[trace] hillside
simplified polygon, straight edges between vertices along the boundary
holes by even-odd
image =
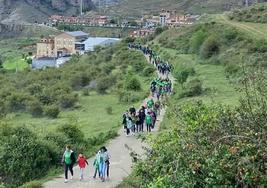
[[[138,161],[134,169],[134,173],[126,179],[118,188],[153,187],[260,187],[266,184],[266,139],[266,108],[267,98],[265,94],[267,89],[266,66],[267,43],[260,27],[264,28],[266,24],[257,24],[257,27],[251,27],[245,23],[235,22],[242,25],[237,25],[230,21],[222,19],[224,16],[218,16],[213,20],[178,29],[171,29],[164,32],[155,39],[147,43],[162,57],[174,65],[173,74],[177,82],[167,110],[167,117],[161,125],[161,133],[155,137],[147,139],[151,146],[146,155],[147,159]],[[257,32],[252,33],[252,29]]]
[[[162,0],[134,0],[136,1],[128,0],[120,0],[116,5],[108,9],[107,12],[112,15],[116,15],[125,16],[129,15],[132,16],[139,16],[143,14],[152,12],[157,13],[162,9],[174,9],[179,10],[183,12],[198,14],[203,13],[216,13],[229,10],[233,8],[240,7],[244,6],[244,0],[164,0],[164,4]],[[255,1],[252,0],[251,3]]]
[[[71,15],[79,13],[79,9],[80,1],[72,0],[0,0],[0,22],[5,23],[15,22],[19,23],[20,22],[34,22],[36,21],[41,22],[45,21],[48,16],[54,14],[58,14]],[[84,10],[90,10],[95,6],[91,0],[84,0]]]
[[[267,23],[267,3],[259,3],[254,6],[244,9],[238,10],[238,9],[234,11],[230,14],[229,13],[229,18],[232,20],[248,22],[263,23]]]

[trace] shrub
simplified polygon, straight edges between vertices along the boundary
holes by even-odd
[[[184,92],[182,93],[180,97],[192,97],[201,95],[203,91],[202,84],[202,82],[198,79],[194,79],[192,80],[191,80],[186,84],[186,88]]]
[[[50,105],[52,106],[46,106],[44,110],[45,115],[51,118],[57,118],[60,112],[60,111],[59,107],[55,105]]]
[[[63,94],[65,95],[61,95],[59,101],[61,107],[64,108],[69,108],[73,107],[78,100],[78,96],[73,94]]]
[[[32,101],[28,102],[27,106],[28,112],[30,112],[33,117],[37,117],[42,116],[43,112],[42,104],[38,101],[36,100],[34,101]]]
[[[214,55],[218,54],[219,50],[219,46],[218,39],[217,37],[212,35],[213,36],[208,37],[204,42],[201,47],[200,52],[201,57],[205,58],[209,58]]]
[[[73,144],[82,143],[84,140],[84,135],[82,131],[78,128],[78,126],[71,124],[66,124],[58,128],[58,130],[59,132],[64,134],[69,140],[71,144]]]
[[[114,77],[110,76],[108,77],[102,77],[97,80],[97,84],[96,91],[100,94],[105,94],[107,89],[109,89],[111,86],[112,85],[116,83],[116,79]]]
[[[141,89],[141,84],[137,77],[131,75],[127,77],[126,78],[124,82],[124,85],[126,90],[135,91],[140,91]]]
[[[9,127],[8,130],[2,130],[1,135],[1,155],[0,159],[1,177],[3,182],[9,187],[17,187],[22,184],[28,181],[36,178],[43,177],[47,172],[49,168],[51,159],[48,149],[37,137],[33,132],[24,127],[14,128]]]
[[[83,88],[82,93],[84,96],[90,96],[90,89],[88,88]]]

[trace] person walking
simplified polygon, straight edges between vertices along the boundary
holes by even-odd
[[[96,179],[96,176],[98,172],[99,178],[101,176],[100,173],[100,155],[101,151],[99,150],[95,157],[95,159],[93,163],[94,169],[95,169],[93,178]]]
[[[81,182],[84,178],[84,170],[86,166],[87,164],[88,166],[88,163],[86,157],[81,153],[80,153],[77,160],[78,164],[80,168],[80,180]]]
[[[152,118],[150,114],[148,113],[147,112],[145,120],[147,128],[147,132],[151,132],[152,122]]]
[[[74,165],[76,160],[75,157],[74,151],[71,150],[69,144],[68,146],[67,144],[66,149],[63,155],[62,160],[63,165],[64,163],[65,177],[65,183],[69,182],[68,181],[68,171],[70,171],[71,175],[70,179],[72,179],[74,174],[73,173],[73,165]]]
[[[108,179],[109,177],[110,172],[109,174],[110,166],[110,156],[106,147],[104,145],[102,148],[103,153],[104,151],[103,157],[104,155],[104,161],[106,164],[106,173]]]

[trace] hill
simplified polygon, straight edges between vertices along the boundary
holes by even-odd
[[[47,17],[53,14],[57,14],[72,15],[79,13],[80,1],[74,0],[0,0],[0,22],[4,23],[17,22],[34,22],[36,21],[41,22],[45,21]],[[84,10],[90,10],[95,6],[91,0],[83,0]]]
[[[183,12],[198,14],[203,13],[216,13],[230,10],[237,7],[242,7],[246,4],[244,0],[164,0],[166,1],[158,0],[137,0],[133,1],[129,0],[120,0],[116,5],[111,7],[107,11],[109,14],[114,15],[129,16],[127,15],[135,16],[139,16],[146,13],[158,13],[162,9],[174,9],[179,10]],[[251,3],[255,2],[252,0]]]
[[[250,7],[246,9],[236,10],[232,12],[229,16],[230,19],[232,20],[248,22],[263,23],[267,23],[267,3],[261,3],[254,6]]]

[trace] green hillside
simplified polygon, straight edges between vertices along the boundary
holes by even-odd
[[[261,3],[254,6],[250,7],[246,9],[236,10],[229,14],[229,18],[232,20],[241,21],[249,22],[262,23],[267,23],[267,3]]]
[[[266,150],[267,146],[266,139],[266,108],[267,98],[265,94],[267,89],[266,66],[267,41],[259,28],[265,28],[264,24],[258,24],[258,27],[250,28],[244,23],[239,23],[245,26],[236,25],[232,22],[223,21],[217,16],[209,22],[201,23],[178,29],[171,29],[164,32],[155,39],[147,43],[162,57],[174,65],[173,75],[176,79],[176,86],[173,94],[169,101],[169,107],[167,111],[167,117],[161,125],[161,134],[146,138],[151,145],[151,150],[146,154],[147,159],[138,161],[131,176],[125,179],[119,188],[150,187],[261,187],[267,184],[265,176]],[[252,29],[260,32],[252,35]]]

